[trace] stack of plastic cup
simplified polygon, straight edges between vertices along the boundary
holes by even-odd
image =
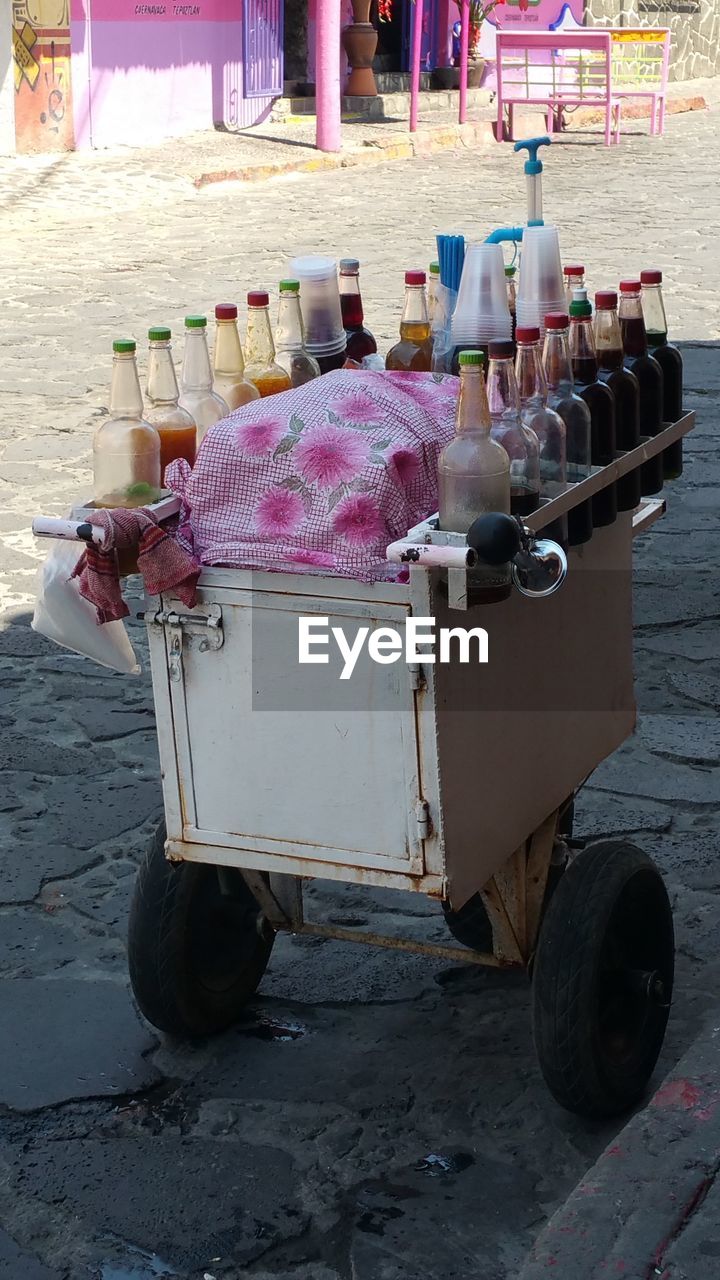
[[[543,225],[526,227],[523,235],[520,279],[516,305],[517,327],[539,327],[543,335],[545,330],[544,320],[546,313],[567,311],[567,305],[562,270],[557,227]]]
[[[490,341],[511,339],[512,321],[508,305],[503,254],[501,245],[482,243],[471,246],[466,253],[455,310],[452,317],[451,338],[453,347],[486,346]]]
[[[312,255],[293,259],[290,264],[290,275],[300,281],[300,300],[304,329],[306,350],[317,360],[322,363],[334,363],[335,356],[339,360],[346,350],[346,338],[341,309],[336,262],[332,258]]]

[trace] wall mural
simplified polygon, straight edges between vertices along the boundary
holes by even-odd
[[[69,0],[12,0],[13,24],[13,63],[15,95],[15,128],[17,149],[21,152],[68,150],[74,146],[71,105],[70,36]]]

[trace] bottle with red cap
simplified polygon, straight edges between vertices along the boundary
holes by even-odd
[[[289,375],[292,387],[298,387],[320,376],[321,371],[318,362],[307,351],[304,344],[304,334],[299,293],[300,285],[298,280],[282,280],[279,287],[278,319],[275,336],[276,362]]]
[[[535,327],[517,327],[515,340],[517,345],[515,370],[520,400],[522,421],[536,436],[539,444],[540,496],[551,499],[563,492],[566,484],[566,429],[562,418],[547,405],[548,390],[540,353],[540,329]],[[544,535],[563,544],[567,542],[567,520],[564,516],[544,528]]]
[[[626,452],[635,448],[640,442],[640,390],[636,376],[625,368],[621,331],[617,311],[617,292],[608,290],[596,293],[594,331],[598,364],[598,378],[611,389],[615,403],[616,445],[619,451]],[[636,469],[621,478],[617,484],[618,511],[634,510],[639,504],[641,495],[640,468]]]
[[[289,390],[291,386],[290,376],[277,362],[269,315],[269,294],[265,291],[250,291],[247,296],[248,311],[245,350],[245,377],[253,383],[263,398]]]
[[[567,313],[548,313],[544,318],[546,329],[543,353],[543,366],[548,389],[548,405],[564,420],[566,432],[567,479],[569,483],[580,483],[591,474],[591,416],[587,404],[574,390],[574,381],[568,343],[569,319]],[[589,542],[593,532],[592,503],[590,498],[572,508],[568,514],[568,540],[570,547]]]
[[[576,391],[587,404],[591,414],[591,458],[593,466],[605,467],[614,461],[616,450],[615,406],[612,391],[598,379],[598,365],[593,332],[592,313],[586,289],[575,289],[570,311],[569,346]],[[616,484],[611,484],[592,497],[593,527],[602,527],[612,524],[617,516],[617,497]]]
[[[573,265],[568,265],[563,268],[563,278],[568,311],[573,300],[574,289],[585,288],[585,269],[584,265],[578,264]]]
[[[180,405],[191,414],[197,425],[198,445],[210,427],[230,412],[226,401],[213,391],[213,377],[206,337],[207,320],[205,316],[193,315],[185,317],[185,341],[181,380]]]
[[[417,270],[413,270],[405,272],[405,302],[400,327],[400,341],[393,346],[386,356],[386,370],[429,372],[431,368],[433,346],[426,296],[426,272]]]
[[[624,366],[637,377],[640,390],[640,421],[641,437],[655,437],[663,428],[663,374],[660,365],[649,353],[640,295],[641,285],[639,280],[626,280],[620,282],[619,290],[620,294],[619,318],[625,356]],[[658,493],[663,487],[663,467],[662,454],[644,463],[641,469],[641,489],[644,496]]]
[[[662,293],[662,272],[658,270],[642,270],[641,275],[641,300],[649,350],[663,371],[663,422],[675,422],[682,416],[683,364],[681,353],[677,348],[667,342],[667,322]],[[676,478],[683,473],[682,438],[666,449],[663,454],[664,478],[669,479]]]
[[[339,283],[340,299],[343,323],[347,340],[347,357],[359,363],[366,356],[377,353],[377,344],[373,335],[364,325],[364,314],[359,282],[359,260],[346,257],[339,262]]]
[[[215,306],[216,331],[213,358],[213,388],[227,403],[231,411],[259,397],[259,393],[254,385],[245,378],[244,359],[237,324],[238,309],[235,304],[223,303]]]
[[[514,365],[514,343],[510,340],[497,340],[489,343],[489,361],[487,391],[492,428],[492,439],[503,446],[510,460],[510,511],[512,515],[526,516],[538,508],[540,497],[540,450],[537,435],[522,422],[520,400]]]

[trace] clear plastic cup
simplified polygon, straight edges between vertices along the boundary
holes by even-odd
[[[453,317],[453,333],[482,336],[485,342],[495,337],[509,337],[511,332],[511,320],[507,298],[503,253],[500,245],[483,243],[470,246],[466,253],[457,301]]]
[[[523,236],[520,278],[517,296],[517,317],[520,324],[520,311],[530,305],[542,315],[547,314],[565,295],[557,227],[543,225],[526,227]]]
[[[290,264],[290,276],[300,281],[300,300],[305,336],[305,347],[314,355],[331,355],[344,349],[346,341],[341,309],[336,262],[331,258],[313,255],[293,259]]]

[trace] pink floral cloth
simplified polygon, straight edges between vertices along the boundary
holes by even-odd
[[[369,581],[387,576],[386,546],[437,509],[437,462],[441,450],[453,434],[458,379],[434,374],[338,370],[286,393],[245,405],[212,428],[205,437],[193,470],[181,459],[166,471],[166,484],[184,500],[178,537],[202,564],[334,574]]]

